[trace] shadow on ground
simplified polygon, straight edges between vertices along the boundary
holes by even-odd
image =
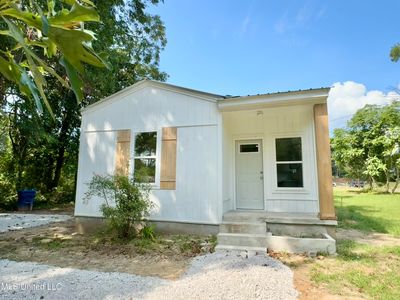
[[[389,220],[384,218],[371,216],[371,214],[382,211],[374,207],[367,206],[355,205],[344,206],[336,205],[336,212],[338,219],[339,227],[349,229],[349,228],[356,229],[363,231],[370,231],[384,233],[388,233],[388,230],[392,225],[394,223]]]

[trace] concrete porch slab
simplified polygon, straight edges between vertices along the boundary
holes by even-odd
[[[285,236],[275,236],[270,233],[267,237],[267,245],[268,249],[278,252],[299,253],[307,253],[311,252],[318,253],[327,253],[331,255],[336,254],[336,242],[329,234],[325,234],[320,238],[300,238]]]
[[[223,217],[223,221],[249,222],[255,222],[253,221],[262,222],[282,224],[295,224],[314,225],[318,225],[337,226],[337,220],[320,220],[317,214],[305,213],[292,213],[274,212],[270,212],[259,210],[232,210],[225,213]]]

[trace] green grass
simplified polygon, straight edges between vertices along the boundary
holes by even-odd
[[[343,240],[337,242],[337,250],[338,256],[325,259],[314,263],[311,270],[311,279],[316,283],[324,286],[334,294],[347,296],[351,295],[377,299],[400,299],[400,246],[374,246],[358,243],[352,240]],[[340,188],[334,188],[336,210],[340,228],[360,230],[366,232],[372,232],[387,233],[396,236],[400,236],[400,194],[393,194],[371,193]]]
[[[375,232],[393,234],[391,235],[400,236],[400,194],[382,194],[362,192],[341,188],[334,188],[335,205],[340,229],[341,228],[351,228],[360,230],[366,232]]]
[[[32,239],[32,243],[37,246],[50,250],[57,250],[64,247],[68,244],[68,241],[59,239],[58,238],[54,239],[46,239],[42,237],[35,237]]]
[[[338,256],[321,262],[317,262],[313,267],[311,273],[311,279],[318,284],[324,284],[328,290],[335,294],[343,295],[354,294],[360,294],[367,297],[377,299],[400,299],[400,246],[384,247],[374,247],[357,243],[353,241],[343,241],[338,243]]]

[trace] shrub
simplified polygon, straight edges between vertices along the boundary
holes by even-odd
[[[101,205],[101,210],[104,217],[109,219],[109,224],[117,233],[118,237],[125,239],[129,239],[135,237],[146,224],[150,211],[154,204],[149,200],[150,185],[146,183],[133,181],[135,180],[126,176],[114,175],[94,175],[89,185],[89,189],[85,196],[85,201],[89,200],[92,196],[97,196],[104,199],[105,203]]]

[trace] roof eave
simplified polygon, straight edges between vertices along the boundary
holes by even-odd
[[[92,110],[102,105],[113,102],[112,100],[126,95],[134,92],[148,86],[154,87],[169,91],[175,92],[194,97],[207,101],[216,102],[221,99],[224,99],[224,96],[219,95],[200,91],[192,89],[181,87],[166,83],[152,80],[144,79],[111,95],[96,102],[87,106],[81,110],[82,115],[83,114]]]
[[[299,105],[312,104],[326,103],[330,88],[322,88],[320,89],[316,89],[300,91],[279,93],[259,95],[251,96],[239,97],[228,99],[222,101],[218,101],[218,107],[220,111],[231,111],[253,109],[258,109],[270,107],[275,107]]]

